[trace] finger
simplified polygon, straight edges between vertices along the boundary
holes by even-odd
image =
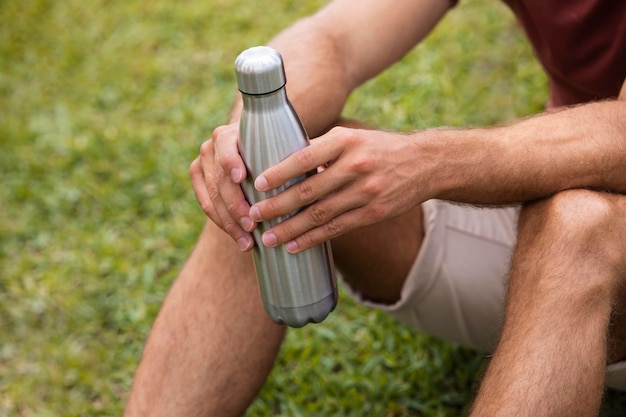
[[[241,227],[247,231],[253,231],[256,227],[256,223],[249,217],[250,206],[244,195],[240,185],[234,183],[230,177],[222,170],[218,168],[214,180],[215,186],[219,193],[219,197],[221,204],[224,208],[224,214],[238,222]]]
[[[205,214],[212,220],[221,227],[221,225],[217,223],[220,220],[214,207],[206,185],[205,176],[201,166],[200,158],[196,158],[192,163],[189,170],[192,186],[197,200]]]
[[[335,218],[321,226],[311,230],[285,243],[285,249],[290,253],[295,254],[303,251],[349,232],[359,227],[368,225],[362,222],[362,209],[356,209],[345,213],[340,216]]]
[[[201,148],[201,155],[197,160],[193,162],[190,169],[192,177],[192,184],[197,197],[205,212],[211,220],[226,232],[235,240],[242,251],[248,251],[254,246],[254,242],[250,234],[239,224],[234,219],[226,207],[216,181],[212,173],[213,168],[216,168],[217,173],[223,173],[220,167],[214,167],[212,163],[213,159],[213,145],[211,141],[206,141]],[[247,203],[240,211],[247,213]],[[228,184],[233,187],[240,188],[229,180]],[[254,229],[254,224],[250,221],[251,225],[247,225],[250,229]]]
[[[218,220],[214,222],[223,229],[237,244],[242,251],[250,251],[254,245],[254,242],[251,235],[233,218],[223,202],[219,190],[214,182],[209,182],[207,186],[208,193],[211,198],[212,206]]]
[[[238,151],[237,143],[238,139],[238,129],[236,125],[220,126],[214,130],[213,135],[215,158],[224,171],[228,173],[231,179],[234,183],[241,184],[244,180],[246,176],[246,170],[245,165]]]
[[[254,186],[260,191],[267,191],[278,187],[298,177],[327,164],[327,163],[336,159],[341,154],[341,147],[340,143],[327,136],[316,139],[308,146],[294,153],[277,164],[264,171],[260,176],[255,179]]]
[[[228,214],[223,205],[215,206],[218,215],[222,220],[221,228],[234,239],[241,251],[250,251],[254,246],[254,241],[251,235],[247,232],[236,222]]]
[[[271,198],[255,203],[250,210],[250,216],[255,222],[265,221],[287,215],[332,193],[354,180],[354,176],[352,173],[340,174],[334,172],[338,169],[330,168],[318,174],[311,176]]]
[[[232,182],[231,178],[227,176],[219,165],[214,164],[213,159],[214,146],[203,145],[200,161],[201,170],[204,176],[204,187],[214,209],[219,216],[224,230],[227,223],[237,221],[242,228],[247,231],[252,231],[256,226],[254,222],[248,217],[249,205],[246,201],[239,185]],[[200,188],[199,179],[195,179],[197,186]],[[200,194],[204,198],[204,191]]]
[[[366,198],[357,194],[351,195],[345,191],[341,191],[315,203],[296,215],[267,230],[262,237],[262,241],[266,246],[273,247],[280,245],[298,238],[317,228],[323,227],[328,224],[334,225],[333,221],[347,213],[365,206],[368,202]],[[323,240],[327,240],[335,236],[341,230],[330,230]],[[360,219],[362,225],[365,219]]]

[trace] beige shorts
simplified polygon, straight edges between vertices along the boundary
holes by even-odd
[[[405,324],[434,336],[485,352],[491,352],[496,346],[504,318],[504,304],[509,266],[516,239],[518,207],[496,208],[479,208],[456,205],[438,200],[430,200],[423,204],[423,216],[425,236],[420,252],[412,267],[403,287],[400,300],[393,305],[383,305],[369,301],[347,288],[360,303],[385,311]],[[626,362],[610,365],[607,371],[607,382],[610,387],[626,390]]]

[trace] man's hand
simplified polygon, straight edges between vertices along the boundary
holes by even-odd
[[[206,215],[215,223],[235,240],[242,251],[248,251],[255,245],[250,233],[257,226],[248,215],[250,207],[245,198],[239,184],[243,182],[246,176],[246,169],[237,149],[238,129],[237,123],[216,128],[211,139],[202,144],[199,157],[193,161],[190,167],[191,180],[197,199]]]
[[[312,141],[311,145],[299,151],[267,170],[255,180],[255,187],[260,191],[268,191],[320,166],[329,165],[326,169],[293,186],[276,196],[257,203],[251,207],[250,216],[256,222],[264,221],[286,215],[302,207],[310,205],[299,213],[265,232],[262,237],[263,243],[271,248],[284,243],[289,252],[296,253],[357,228],[378,222],[401,214],[425,200],[424,190],[420,190],[419,184],[428,183],[428,179],[420,176],[413,136],[377,131],[335,128],[327,134]]]

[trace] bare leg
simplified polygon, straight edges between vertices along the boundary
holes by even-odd
[[[284,334],[284,329],[270,321],[264,312],[259,296],[250,254],[241,253],[233,241],[209,221],[197,245],[168,294],[152,330],[136,375],[126,416],[197,416],[240,415],[254,398],[270,370]]]
[[[367,299],[377,302],[391,304],[398,300],[406,277],[416,257],[423,239],[423,230],[421,206],[408,213],[393,219],[356,230],[333,241],[333,251],[335,255],[337,268],[342,272],[343,279],[355,290],[363,294]]]
[[[212,224],[208,224],[201,236],[197,245],[166,298],[147,343],[135,380],[125,416],[236,416],[242,414],[261,388],[272,366],[285,332],[284,328],[272,323],[263,310],[250,254],[241,254],[234,242]],[[391,302],[398,299],[403,282],[417,254],[421,240],[421,210],[417,209],[395,219],[350,233],[332,243],[335,261],[347,280],[355,287],[371,298]]]
[[[257,394],[270,371],[284,334],[284,327],[277,326],[268,319],[262,307],[250,256],[240,252],[232,241],[213,226],[208,224],[191,256],[169,293],[154,325],[135,379],[125,416],[240,416]],[[408,249],[385,256],[385,239],[380,236],[373,238],[379,228],[390,234],[390,239],[395,240],[393,225],[387,229],[381,225],[356,232],[360,237],[373,237],[361,250],[357,241],[344,238],[350,245],[350,249],[342,249],[342,244],[333,242],[337,261],[365,294],[384,294],[381,298],[391,301],[399,297],[399,290],[416,254],[409,255]],[[390,262],[405,261],[405,265],[390,267]],[[396,225],[406,227],[399,218],[395,221]],[[406,247],[418,248],[416,243],[408,243]],[[389,275],[387,270],[398,271]]]
[[[526,205],[520,217],[518,245],[514,255],[509,284],[505,324],[501,340],[481,386],[471,416],[597,416],[602,396],[607,355],[614,359],[624,357],[624,330],[609,332],[614,306],[620,311],[624,309],[623,280],[626,276],[626,197],[581,190],[562,192],[552,198]],[[612,328],[624,329],[624,315],[617,315]]]

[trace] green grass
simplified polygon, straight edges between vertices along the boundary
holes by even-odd
[[[186,170],[203,140],[226,118],[235,87],[233,61],[241,50],[263,42],[289,22],[314,10],[324,2],[214,0],[210,1],[26,0],[0,2],[0,293],[0,416],[113,416],[121,413],[146,336],[167,290],[192,247],[205,218],[194,199]],[[405,328],[384,315],[358,306],[342,292],[339,308],[325,323],[290,332],[270,379],[247,415],[458,416],[469,402],[485,362],[480,355]],[[447,17],[443,25],[399,64],[366,85],[351,98],[345,114],[385,128],[407,130],[440,125],[478,125],[502,122],[542,110],[547,83],[509,12],[495,1],[467,0]],[[605,403],[605,415],[619,415],[625,396],[613,393]]]

